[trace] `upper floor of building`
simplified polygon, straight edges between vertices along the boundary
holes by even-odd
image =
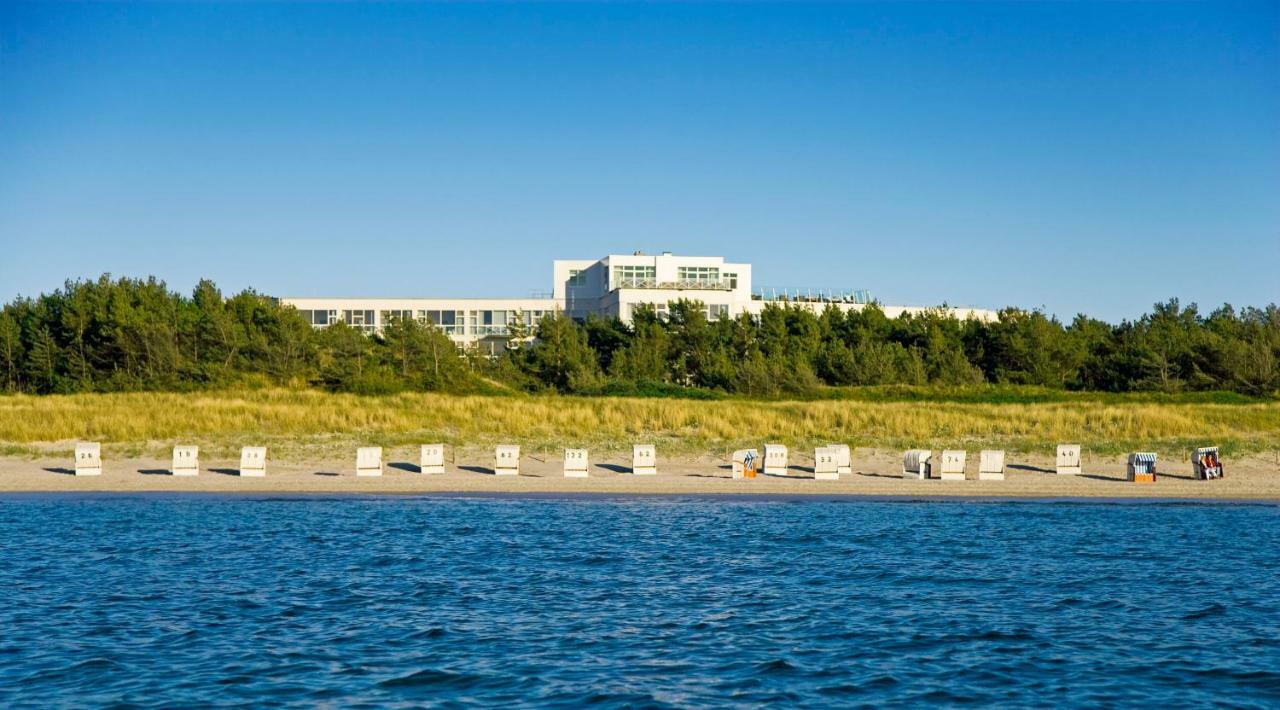
[[[871,302],[870,292],[860,289],[785,288],[753,288],[752,264],[725,261],[724,257],[678,256],[666,251],[655,256],[638,252],[628,255],[611,254],[596,260],[554,260],[551,298],[338,298],[310,297],[282,298],[282,302],[295,307],[317,328],[341,321],[370,333],[379,331],[392,317],[412,317],[438,326],[459,342],[507,338],[513,333],[530,331],[546,314],[563,312],[577,319],[592,315],[619,318],[629,323],[637,305],[653,306],[661,316],[672,302],[686,300],[702,302],[707,318],[735,317],[743,313],[758,315],[767,304],[793,305],[818,312],[830,305],[844,310],[859,309]],[[952,314],[959,318],[994,319],[994,311],[971,308],[951,308]],[[913,306],[881,306],[889,317],[924,309]]]

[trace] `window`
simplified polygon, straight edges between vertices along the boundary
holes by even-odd
[[[640,288],[656,286],[656,266],[623,265],[613,267],[613,288]]]
[[[736,289],[738,284],[737,277],[738,275],[735,273],[726,273],[722,275],[728,283],[728,287],[731,289]]]
[[[729,313],[729,306],[726,304],[715,304],[707,306],[707,319],[713,321],[723,317],[727,318]]]
[[[678,267],[677,274],[678,281],[683,285],[702,286],[710,286],[717,285],[720,281],[720,273],[718,267]]]
[[[419,311],[419,318],[430,324],[438,326],[447,334],[459,334],[462,332],[460,324],[464,321],[460,312],[449,310],[445,311],[435,310],[428,310],[426,311]]]
[[[371,310],[344,310],[342,313],[342,320],[352,327],[358,328],[367,334],[376,331],[375,311]]]
[[[380,321],[384,326],[393,318],[397,318],[405,320],[413,318],[413,310],[385,310],[380,312]]]
[[[568,285],[571,287],[581,287],[587,285],[587,278],[585,270],[575,269],[571,269],[569,272],[569,276]]]
[[[316,310],[299,310],[298,312],[304,319],[308,323],[313,326],[326,326],[336,320],[336,311]]]
[[[488,310],[479,312],[479,322],[473,334],[480,335],[506,335],[508,322],[514,322],[515,318],[508,310]]]
[[[370,310],[347,310],[343,312],[343,319],[348,325],[355,326],[361,326],[372,325],[376,324],[374,311]]]

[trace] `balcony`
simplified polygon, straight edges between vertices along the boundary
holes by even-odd
[[[868,304],[872,302],[872,296],[870,291],[866,289],[826,289],[804,288],[781,288],[761,287],[752,293],[752,300],[771,302],[798,303],[819,303]]]
[[[691,280],[668,282],[661,282],[654,279],[621,279],[613,282],[611,290],[628,289],[671,290],[704,290],[731,291],[734,287],[728,279],[710,280]]]

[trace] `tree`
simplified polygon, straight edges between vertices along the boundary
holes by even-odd
[[[633,334],[628,343],[616,351],[609,370],[612,377],[632,381],[670,382],[670,371],[668,363],[671,339],[652,306],[644,305],[633,310]]]
[[[117,278],[105,274],[93,281],[67,281],[61,289],[35,298],[19,298],[0,309],[0,391],[67,392],[206,387],[240,378],[285,383],[309,383],[350,392],[389,392],[403,389],[469,391],[484,379],[523,389],[584,393],[605,391],[604,372],[620,391],[644,391],[651,384],[684,386],[763,396],[803,392],[821,385],[935,384],[966,385],[987,381],[1100,391],[1227,389],[1253,396],[1280,396],[1280,307],[1236,309],[1227,304],[1202,317],[1194,304],[1184,308],[1176,299],[1157,304],[1142,318],[1113,325],[1079,315],[1067,326],[1045,313],[1006,308],[993,322],[959,321],[939,309],[889,318],[879,306],[827,307],[817,314],[807,305],[766,304],[759,313],[709,320],[703,303],[685,300],[670,303],[664,318],[651,307],[636,307],[630,326],[615,318],[592,317],[580,324],[562,315],[547,316],[530,335],[521,313],[508,324],[509,346],[494,358],[478,349],[460,350],[441,329],[410,318],[388,320],[379,334],[340,324],[317,330],[295,310],[250,289],[226,298],[211,281],[201,281],[189,295],[172,292],[160,280]]]
[[[13,315],[6,308],[0,315],[0,376],[4,391],[15,391],[20,389],[22,381],[21,374],[24,362],[24,356],[21,329]]]
[[[370,360],[371,340],[361,332],[343,322],[337,322],[320,331],[317,336],[320,382],[329,389],[341,391],[355,391],[359,388]]]
[[[29,378],[36,384],[40,392],[47,393],[55,391],[57,380],[57,374],[60,357],[60,351],[57,344],[48,329],[42,326],[36,330],[32,337],[27,359],[27,369]]]
[[[537,339],[533,346],[527,349],[527,367],[540,382],[561,392],[588,392],[598,389],[601,381],[597,355],[588,343],[585,330],[565,315],[558,313],[544,317],[539,323],[537,329]]]

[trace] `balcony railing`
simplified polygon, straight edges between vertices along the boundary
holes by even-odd
[[[870,291],[866,289],[826,289],[804,288],[778,288],[764,287],[755,290],[752,295],[753,300],[802,303],[833,303],[868,304],[872,302],[872,296]]]
[[[733,290],[733,286],[728,279],[710,280],[683,280],[671,282],[660,282],[655,279],[620,279],[613,282],[613,290],[625,288],[637,289],[670,290]]]

